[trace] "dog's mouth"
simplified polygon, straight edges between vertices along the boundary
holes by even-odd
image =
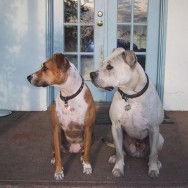
[[[113,87],[106,87],[102,88],[108,91],[111,91],[115,88]]]
[[[101,84],[101,80],[97,80],[91,76],[91,81],[95,86],[95,87],[104,89],[108,91],[111,91],[115,88],[111,86],[103,87],[101,86],[104,84]],[[91,73],[91,75],[92,75],[92,74]]]

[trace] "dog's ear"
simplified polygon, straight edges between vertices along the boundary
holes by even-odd
[[[113,48],[112,51],[112,53],[117,49],[115,48]]]
[[[134,52],[135,51],[123,51],[122,54],[122,56],[124,60],[130,67],[134,67],[135,63],[137,62],[137,58]]]
[[[64,54],[58,53],[56,54],[55,55],[55,61],[59,70],[60,69],[67,71],[65,70],[69,70],[67,69],[71,66],[70,65],[68,58],[63,55]]]

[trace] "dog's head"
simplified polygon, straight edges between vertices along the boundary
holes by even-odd
[[[112,54],[103,61],[101,66],[99,70],[90,73],[91,80],[93,84],[97,87],[103,88],[108,90],[112,90],[115,87],[120,87],[121,85],[125,85],[129,82],[131,78],[132,72],[134,69],[137,59],[135,53],[132,51],[126,51],[122,48],[117,48],[112,51]]]
[[[32,74],[27,77],[28,81],[33,85],[39,87],[44,87],[54,85],[59,85],[63,83],[67,80],[67,70],[69,69],[70,65],[69,61],[63,54],[59,53],[57,54],[56,54],[43,63],[42,64],[41,69],[36,72]]]

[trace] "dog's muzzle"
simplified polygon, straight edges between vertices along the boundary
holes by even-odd
[[[90,72],[90,77],[93,84],[97,87],[99,87],[109,91],[111,91],[115,88],[110,86],[108,87],[100,87],[102,86],[98,85],[96,79],[97,81],[98,75],[99,75],[97,71],[95,72]]]
[[[29,81],[31,85],[33,85],[37,87],[46,87],[50,85],[46,82],[44,81],[41,81],[35,78],[34,75],[35,74],[30,74],[32,75],[27,76],[27,80]]]

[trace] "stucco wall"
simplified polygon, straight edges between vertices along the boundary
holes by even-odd
[[[178,0],[168,0],[168,11],[167,30],[166,53],[165,75],[164,92],[164,108],[167,110],[188,110],[188,22],[186,17],[187,13],[188,1],[186,0],[176,1]]]
[[[4,0],[0,0],[0,26],[1,24],[0,33],[0,91],[0,109],[21,110],[42,110],[46,109],[46,89],[42,88],[37,88],[30,85],[26,78],[29,74],[33,72],[39,68],[41,63],[46,59],[45,52],[45,0]]]
[[[0,93],[0,109],[21,110],[44,110],[47,108],[46,103],[46,88],[37,88],[30,85],[26,79],[27,75],[33,72],[40,67],[40,64],[46,59],[45,50],[46,47],[45,42],[45,0],[0,0],[0,23],[1,27],[0,32]],[[187,37],[188,29],[188,23],[186,17],[187,13],[188,1],[184,0],[180,2],[176,0],[168,0],[168,12],[167,29],[166,52],[165,77],[164,90],[164,108],[167,110],[188,110],[188,35]]]

